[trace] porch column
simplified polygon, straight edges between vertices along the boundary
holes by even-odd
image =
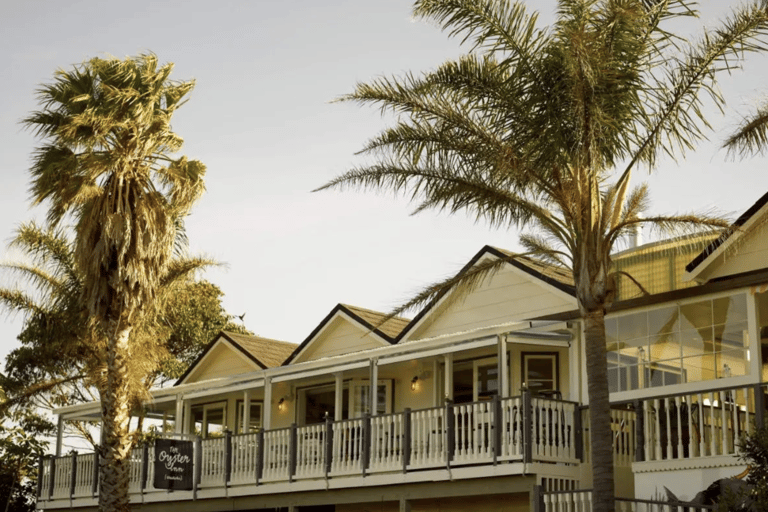
[[[760,336],[757,314],[757,306],[754,293],[748,293],[746,298],[747,300],[747,316],[748,323],[747,328],[747,332],[744,333],[745,339],[745,346],[747,347],[748,369],[750,375],[755,375],[760,376],[762,371]]]
[[[250,404],[251,398],[251,394],[250,390],[245,390],[243,394],[243,413],[241,429],[241,433],[245,434],[249,433],[250,424],[251,420],[251,409]]]
[[[184,434],[194,434],[194,419],[191,412],[191,400],[184,401],[182,421],[179,422],[183,425],[182,432]]]
[[[181,394],[176,396],[176,407],[175,420],[174,431],[177,435],[183,433],[184,429],[183,427],[184,423],[184,407],[183,398]]]
[[[378,358],[375,358],[370,361],[370,384],[369,388],[370,398],[370,414],[373,416],[377,415],[378,407]]]
[[[272,401],[272,388],[271,377],[267,376],[264,381],[264,400],[263,423],[263,429],[267,430],[271,429]]]
[[[58,416],[57,427],[56,454],[57,457],[60,457],[62,453],[63,439],[64,420],[61,414]]]
[[[343,372],[339,372],[334,374],[335,378],[335,398],[334,417],[334,421],[341,421],[343,413]]]
[[[441,406],[443,402],[440,396],[440,388],[438,383],[439,367],[439,361],[436,357],[432,362],[432,376],[433,402],[434,407]]]
[[[510,368],[508,364],[507,342],[506,344],[507,337],[505,333],[497,336],[498,343],[497,372],[499,380],[499,394],[500,398],[508,398],[510,395],[509,377]]]
[[[444,399],[448,399],[452,401],[454,397],[453,394],[453,353],[449,353],[444,355],[445,370],[444,373]]]

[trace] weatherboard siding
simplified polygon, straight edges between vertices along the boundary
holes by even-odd
[[[435,336],[524,319],[534,318],[557,312],[566,311],[574,308],[574,304],[553,289],[550,292],[544,284],[533,282],[519,270],[505,269],[490,278],[462,301],[454,301],[449,297],[445,305],[437,307],[411,337],[413,339]]]
[[[373,338],[373,334],[360,326],[354,325],[348,321],[337,317],[328,326],[306,349],[295,362],[305,362],[333,356],[341,355],[383,346],[382,343]]]
[[[213,348],[195,371],[188,377],[187,382],[197,382],[206,380],[238,375],[251,372],[256,369],[256,365],[246,360],[244,356],[231,347],[223,344]]]
[[[720,255],[711,267],[711,271],[704,274],[708,280],[748,272],[765,268],[768,260],[768,223],[764,223],[745,234],[744,239],[738,240],[731,246],[725,249],[725,253]]]

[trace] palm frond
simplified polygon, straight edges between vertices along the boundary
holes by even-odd
[[[704,94],[718,107],[722,108],[724,100],[717,88],[716,75],[721,72],[731,72],[738,68],[745,53],[765,50],[768,39],[768,13],[763,2],[756,1],[733,12],[717,29],[706,32],[699,42],[688,49],[682,58],[670,56],[666,79],[659,87],[647,91],[656,109],[649,115],[645,132],[638,140],[637,149],[626,167],[625,173],[641,160],[653,168],[658,152],[663,151],[674,158],[677,153],[693,148],[695,143],[704,136],[703,130],[710,128],[702,108]]]
[[[734,155],[738,154],[741,158],[758,153],[761,154],[765,152],[768,147],[768,101],[763,101],[763,103],[757,107],[756,111],[748,117],[745,117],[737,130],[724,142],[723,147],[728,150],[729,154]]]

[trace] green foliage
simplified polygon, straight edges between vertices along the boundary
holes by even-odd
[[[18,338],[22,345],[11,351],[6,358],[5,374],[0,374],[0,386],[18,406],[34,405],[49,408],[94,400],[98,396],[89,377],[92,368],[97,367],[100,360],[88,343],[90,333],[87,321],[87,309],[82,300],[82,278],[73,264],[73,249],[64,231],[43,229],[33,223],[20,226],[11,245],[22,252],[26,258],[21,262],[9,262],[1,266],[7,277],[15,276],[21,279],[24,288],[0,288],[0,308],[24,314],[24,324]],[[208,264],[208,259],[175,259],[164,280],[158,314],[133,333],[133,338],[148,338],[155,350],[165,354],[158,369],[148,376],[148,382],[162,381],[177,378],[221,329],[248,333],[244,326],[233,323],[221,304],[223,293],[217,286],[204,280],[199,281],[189,278],[191,273]],[[68,426],[90,441],[88,427],[73,422]]]
[[[218,286],[204,280],[186,283],[176,287],[173,293],[169,294],[158,322],[166,326],[165,344],[170,355],[161,365],[162,379],[175,379],[181,376],[190,364],[195,361],[202,351],[220,331],[225,330],[245,334],[252,334],[244,325],[233,322],[232,317],[223,308],[221,302],[224,295]]]
[[[12,512],[30,512],[35,510],[35,499],[37,488],[37,472],[39,461],[39,455],[43,453],[47,444],[40,438],[51,433],[54,426],[41,417],[28,411],[24,411],[5,418],[0,423],[0,488],[0,508]]]
[[[768,425],[757,429],[740,440],[739,447],[739,458],[748,465],[749,470],[746,480],[746,485],[742,485],[737,492],[728,492],[721,500],[718,510],[730,512],[768,512]]]

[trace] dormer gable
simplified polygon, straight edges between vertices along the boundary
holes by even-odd
[[[400,342],[507,323],[512,321],[527,320],[572,310],[576,307],[575,293],[572,275],[568,270],[558,266],[489,246],[485,246],[458,272],[457,276],[465,275],[482,263],[491,260],[503,260],[501,267],[495,272],[487,276],[465,296],[458,300],[455,287],[441,294],[419,313],[398,338]]]
[[[238,375],[280,366],[285,359],[293,353],[297,344],[255,336],[235,333],[227,331],[221,331],[207,347],[198,358],[177,381],[176,385],[208,380]]]
[[[686,279],[702,283],[716,280],[726,277],[762,270],[767,267],[768,255],[768,193],[766,193],[717,238],[712,242],[692,261],[686,267]]]
[[[285,362],[284,365],[299,363],[336,355],[340,355],[389,345],[394,343],[396,338],[409,322],[408,319],[396,317],[384,321],[388,315],[371,310],[345,304],[338,304],[320,323]]]

